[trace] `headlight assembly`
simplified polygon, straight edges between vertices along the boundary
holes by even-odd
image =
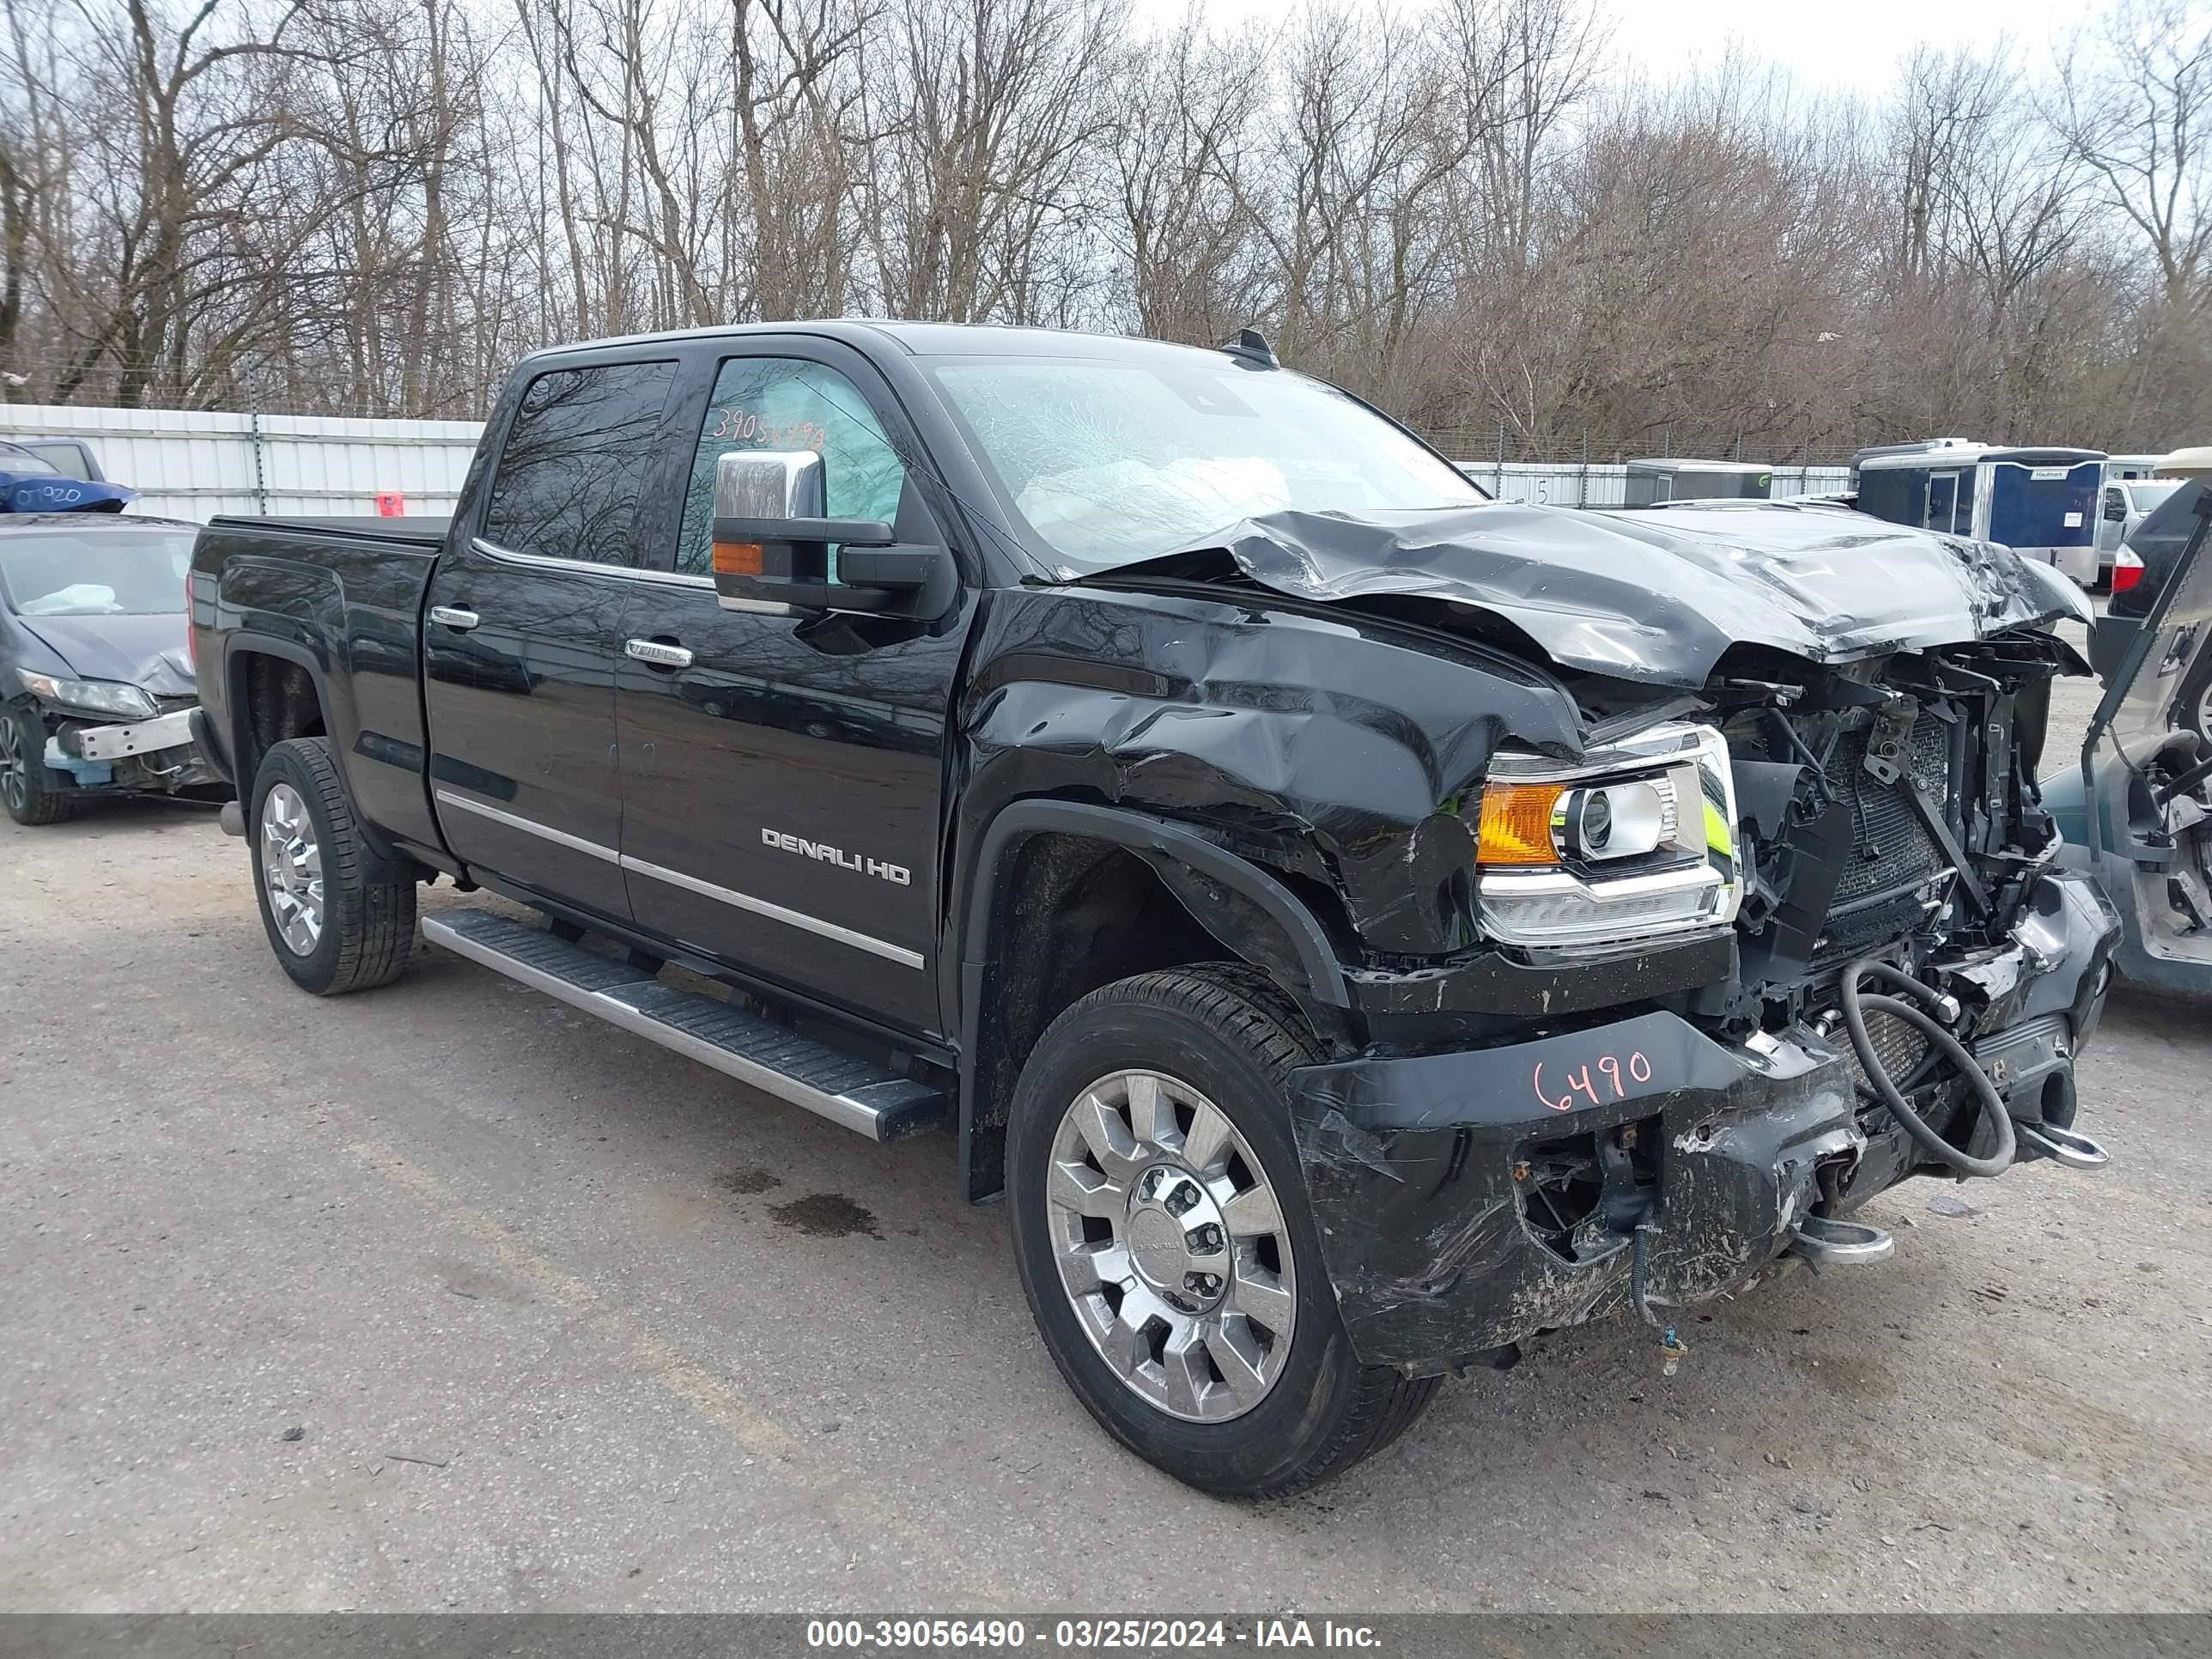
[[[118,682],[67,680],[18,668],[17,673],[26,690],[60,712],[128,720],[151,719],[159,712],[155,700],[140,688]]]
[[[1477,842],[1477,902],[1483,932],[1500,943],[1534,947],[1596,946],[1716,927],[1734,921],[1740,895],[1733,840],[1733,781],[1725,740],[1715,727],[1671,722],[1655,726],[1568,768],[1540,757],[1502,753],[1494,757],[1483,792]]]

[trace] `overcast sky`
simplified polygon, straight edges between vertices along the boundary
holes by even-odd
[[[1623,64],[1638,64],[1660,76],[1690,68],[1697,57],[1717,58],[1732,36],[1753,54],[1782,64],[1807,85],[1875,94],[1890,85],[1897,58],[1923,41],[1942,47],[1984,42],[2005,31],[2026,48],[2031,65],[2039,70],[2048,62],[2051,44],[2094,8],[2049,0],[1852,0],[1847,7],[1811,0],[1600,0],[1613,23],[1613,52]],[[1200,0],[1202,10],[1230,24],[1281,14],[1285,0]],[[1134,0],[1139,15],[1166,21],[1182,15],[1185,0]]]
[[[1855,0],[1848,6],[1803,3],[1803,0],[1626,0],[1609,8],[1615,21],[1614,51],[1663,73],[1687,68],[1695,52],[1713,55],[1730,35],[1754,54],[1780,62],[1808,85],[1876,93],[1891,84],[1898,58],[1922,42],[1942,47],[1983,43],[2005,32],[2023,46],[2036,68],[2048,60],[2051,42],[2085,15],[2082,4],[2059,5],[2053,0]]]

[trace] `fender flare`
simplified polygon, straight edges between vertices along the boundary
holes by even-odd
[[[1046,799],[1012,801],[991,818],[969,873],[964,923],[958,953],[960,1073],[957,1122],[959,1168],[975,1198],[971,1152],[977,1115],[983,992],[987,971],[994,959],[993,912],[1001,874],[1019,842],[1041,833],[1058,833],[1119,846],[1145,860],[1202,923],[1214,903],[1247,905],[1282,935],[1304,985],[1291,987],[1315,1003],[1350,1011],[1355,1004],[1340,962],[1322,924],[1285,885],[1262,869],[1188,827],[1127,809]],[[1280,972],[1283,961],[1259,964]]]

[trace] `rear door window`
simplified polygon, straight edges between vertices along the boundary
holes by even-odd
[[[555,369],[534,377],[526,388],[491,482],[482,529],[483,537],[501,548],[540,556],[601,564],[635,565],[641,562],[637,526],[670,395],[676,385],[678,365],[672,361],[596,365]]]
[[[1955,472],[1933,474],[1929,481],[1925,526],[1929,530],[1947,533],[1954,533],[1959,478]]]

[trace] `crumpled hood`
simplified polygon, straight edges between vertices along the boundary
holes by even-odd
[[[1427,597],[1478,607],[1521,628],[1559,665],[1639,682],[1698,687],[1730,644],[1759,643],[1820,662],[1972,641],[2038,618],[2087,615],[2087,606],[2064,576],[1996,546],[1899,526],[1836,507],[1735,501],[1621,514],[1502,502],[1454,510],[1362,514],[1274,514],[1243,521],[1221,543],[1253,581],[1296,597],[1324,602],[1388,594]]]
[[[17,622],[60,656],[76,678],[125,681],[158,696],[190,695],[197,689],[187,644],[187,618],[183,613],[164,615],[16,616]]]

